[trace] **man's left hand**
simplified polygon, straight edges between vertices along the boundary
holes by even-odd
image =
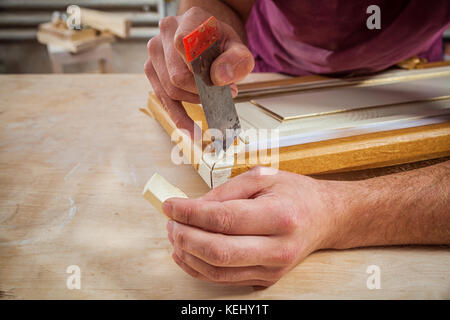
[[[173,259],[184,271],[196,278],[232,285],[270,286],[276,282],[286,273],[313,251],[327,247],[334,221],[330,216],[335,211],[333,198],[338,191],[333,184],[338,182],[316,180],[308,177],[264,167],[257,167],[230,180],[197,199],[172,198],[163,203],[163,210],[171,219],[167,226],[169,239],[174,247]]]

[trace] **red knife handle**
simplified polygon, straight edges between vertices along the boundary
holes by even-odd
[[[219,38],[219,34],[217,26],[217,22],[216,17],[212,16],[209,18],[193,31],[189,34],[183,38],[187,61],[190,62],[195,59],[200,55]]]

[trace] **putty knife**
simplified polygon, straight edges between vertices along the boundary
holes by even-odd
[[[239,134],[241,128],[229,85],[225,86],[215,86],[212,82],[210,76],[210,69],[213,62],[221,53],[219,41],[219,35],[216,18],[212,16],[192,32],[183,38],[187,61],[191,64],[199,94],[201,103],[204,111],[209,129],[218,129],[221,133],[223,137],[214,137],[214,146],[217,155],[222,150],[226,151]]]

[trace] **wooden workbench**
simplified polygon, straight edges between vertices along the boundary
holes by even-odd
[[[209,190],[191,165],[176,166],[169,160],[173,144],[158,123],[137,110],[145,106],[150,86],[143,75],[2,75],[0,79],[0,298],[28,299],[33,298],[83,299],[90,298],[173,299],[227,298],[300,299],[307,298],[450,298],[450,251],[448,247],[412,247],[372,248],[337,251],[323,251],[313,254],[272,287],[259,291],[251,287],[226,287],[197,280],[184,273],[171,259],[171,246],[167,238],[166,220],[140,196],[144,183],[157,171],[193,198]],[[81,290],[66,289],[67,268],[70,264],[81,267]],[[381,290],[369,290],[366,286],[368,275],[365,271],[369,265],[378,265],[381,270]]]

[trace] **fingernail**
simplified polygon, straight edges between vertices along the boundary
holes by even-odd
[[[162,205],[162,209],[165,214],[170,216],[172,212],[173,207],[171,203],[169,202],[171,201],[164,201]]]
[[[233,79],[234,75],[233,69],[231,65],[227,63],[223,63],[219,70],[219,81],[220,79],[221,83],[225,83],[229,82]]]

